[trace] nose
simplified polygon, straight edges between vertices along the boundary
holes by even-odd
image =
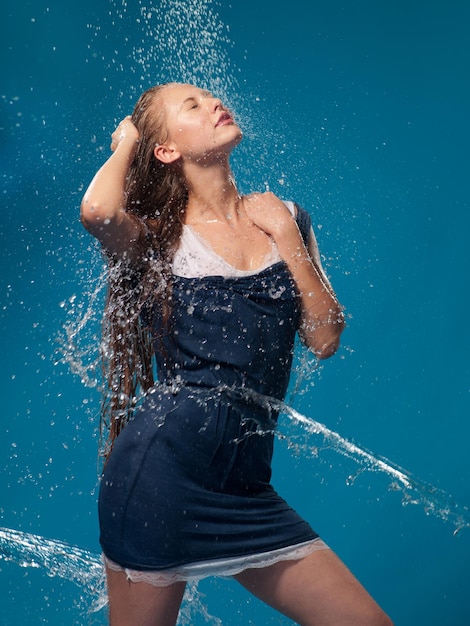
[[[219,98],[212,98],[210,107],[212,111],[217,111],[218,109],[222,109],[224,108],[222,102]]]

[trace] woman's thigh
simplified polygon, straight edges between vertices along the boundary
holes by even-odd
[[[392,622],[347,568],[331,550],[319,550],[298,561],[282,561],[266,568],[246,570],[235,577],[243,586],[266,603],[303,626],[392,626]]]
[[[174,626],[176,623],[186,584],[182,582],[175,583],[168,587],[158,587],[142,582],[131,582],[123,571],[116,571],[106,568],[110,625],[115,626]]]

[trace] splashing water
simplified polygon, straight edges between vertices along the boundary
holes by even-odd
[[[240,71],[232,66],[227,52],[233,45],[228,35],[228,28],[220,20],[215,9],[213,0],[160,0],[155,7],[140,0],[135,3],[129,3],[124,0],[112,0],[113,7],[111,22],[113,31],[122,34],[119,50],[115,50],[112,60],[101,55],[107,71],[107,83],[113,72],[126,73],[126,82],[134,97],[152,84],[172,81],[194,83],[206,87],[225,99],[239,92],[235,75]],[[89,49],[100,48],[100,37],[108,38],[101,25],[90,24],[95,39]],[[129,39],[129,27],[132,23],[139,26],[139,41]]]
[[[99,612],[107,606],[104,571],[100,556],[67,543],[61,541],[48,539],[38,535],[4,528],[0,528],[0,561],[11,562],[23,568],[41,568],[49,577],[58,577],[73,582],[92,600],[85,603],[88,612]],[[189,626],[195,622],[196,616],[203,616],[206,623],[218,626],[222,624],[221,620],[209,614],[203,602],[203,594],[197,590],[197,583],[189,583],[186,589],[183,602],[178,621],[178,626]]]
[[[48,576],[62,578],[70,581],[81,587],[90,595],[94,597],[94,602],[91,610],[100,610],[106,603],[103,568],[99,557],[90,552],[61,541],[47,539],[37,535],[4,528],[0,528],[0,560],[14,563],[23,568],[39,568],[44,570]]]
[[[300,429],[309,434],[308,443],[304,442],[300,446],[302,453],[318,457],[321,449],[327,448],[352,460],[358,468],[355,473],[347,477],[346,481],[348,485],[353,485],[358,476],[365,472],[379,472],[385,474],[391,481],[389,489],[393,491],[401,492],[403,505],[413,504],[421,506],[427,515],[434,516],[453,525],[455,535],[465,528],[470,528],[470,511],[468,507],[457,504],[451,495],[440,489],[413,476],[407,471],[385,458],[371,452],[342,437],[336,432],[324,425],[300,413],[293,408],[282,403],[277,403],[278,407],[289,419],[291,423],[281,426],[277,434],[282,438],[286,438],[289,445],[295,445],[299,435],[294,429]]]
[[[78,375],[85,386],[92,388],[99,388],[100,382],[100,357],[99,353],[101,312],[106,286],[106,273],[102,272],[101,276],[97,278],[90,277],[88,274],[82,277],[83,293],[86,298],[77,299],[75,295],[69,298],[68,302],[61,302],[60,306],[66,310],[68,321],[64,323],[62,331],[57,336],[57,350],[58,358],[56,363],[66,363],[73,374]]]

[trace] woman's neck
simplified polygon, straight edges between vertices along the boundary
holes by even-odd
[[[185,219],[187,224],[206,223],[213,221],[234,222],[239,218],[240,197],[229,167],[219,166],[201,167],[189,177],[189,195]]]

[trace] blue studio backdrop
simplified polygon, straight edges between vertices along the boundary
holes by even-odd
[[[349,566],[399,626],[418,624],[467,626],[470,609],[468,582],[470,571],[469,343],[467,327],[470,207],[468,189],[470,131],[469,38],[470,4],[456,0],[291,2],[283,5],[266,1],[226,3],[213,0],[86,0],[76,3],[40,0],[4,1],[1,11],[0,161],[1,165],[0,381],[4,404],[0,442],[0,538],[1,624],[106,624],[106,609],[99,553],[96,506],[99,477],[99,358],[100,313],[104,297],[103,264],[99,251],[78,221],[79,200],[95,171],[109,154],[110,133],[146,87],[169,80],[196,82],[221,96],[234,111],[245,135],[233,158],[233,170],[242,191],[269,189],[304,206],[311,214],[326,269],[347,312],[348,325],[339,354],[320,366],[298,349],[293,378],[276,445],[273,482],[278,490],[313,526]],[[180,616],[180,624],[289,624],[231,581],[211,579],[189,587]]]

